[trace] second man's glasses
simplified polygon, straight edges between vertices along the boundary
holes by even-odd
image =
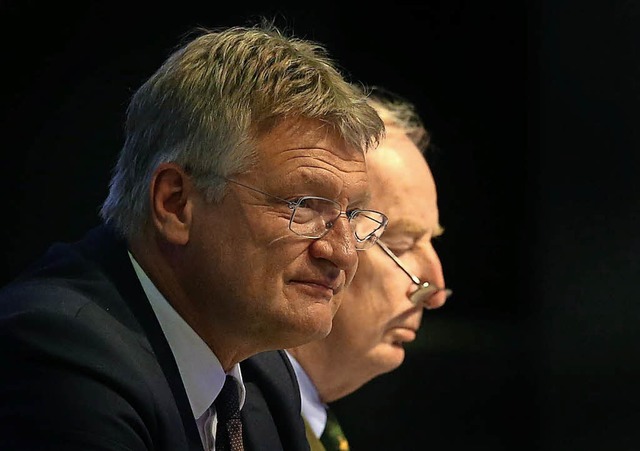
[[[445,298],[449,297],[452,293],[452,290],[442,287],[438,287],[428,282],[421,281],[418,277],[413,274],[405,267],[397,256],[381,241],[377,241],[377,243],[382,249],[396,264],[418,287],[416,289],[410,296],[412,303],[416,305],[422,304],[435,294],[442,291],[445,291]]]
[[[386,228],[389,219],[383,213],[373,210],[354,209],[342,212],[340,204],[332,200],[315,196],[306,196],[291,200],[284,199],[231,179],[225,178],[225,180],[234,184],[262,194],[287,204],[292,213],[289,222],[289,229],[296,234],[305,238],[318,239],[327,234],[342,214],[347,218],[354,233],[356,250],[367,250],[375,244]]]

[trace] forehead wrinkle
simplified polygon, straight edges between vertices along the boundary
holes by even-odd
[[[368,184],[368,174],[364,156],[358,152],[349,152],[350,159],[344,159],[345,149],[330,150],[315,144],[301,147],[297,144],[279,151],[277,159],[271,165],[271,170],[275,169],[278,174],[284,174],[290,183],[302,184],[306,192],[300,191],[297,195],[319,195],[322,191],[324,197],[329,197],[335,200],[342,197],[349,189],[354,190],[348,200],[348,205],[358,205],[360,209],[369,202],[371,195]]]
[[[346,163],[351,164],[355,162],[365,164],[364,155],[359,152],[346,152],[337,150],[333,150],[321,147],[313,146],[307,147],[299,147],[283,149],[280,155],[284,155],[286,159],[294,160],[302,158],[310,158],[321,161],[334,167],[341,169],[337,163],[343,162]],[[303,154],[294,155],[290,157],[286,153],[291,152],[298,153],[305,150],[316,151]],[[345,152],[353,157],[349,159],[345,158]]]
[[[367,178],[367,169],[364,163],[360,167],[355,169],[349,168],[343,168],[336,163],[344,162],[352,166],[353,161],[349,161],[339,158],[336,162],[336,155],[327,150],[331,158],[323,158],[317,155],[295,155],[287,159],[288,162],[299,160],[310,160],[295,167],[293,170],[300,170],[304,178],[311,181],[316,180],[320,180],[325,176],[316,174],[315,170],[324,171],[333,177],[337,177],[343,184],[344,181],[336,171],[348,174],[364,174]],[[294,151],[299,149],[290,149]]]
[[[316,166],[312,164],[307,164],[299,166],[293,169],[299,171],[303,179],[307,181],[316,181],[320,182],[326,178],[328,174],[329,177],[338,179],[343,185],[345,181],[340,175],[335,173],[332,169],[336,168],[333,166],[328,167],[320,166]],[[353,171],[349,174],[354,174],[360,172],[366,174],[365,169],[360,171]]]
[[[357,159],[353,161],[345,160],[329,151],[325,151],[330,154],[330,158],[322,158],[321,156],[309,154],[299,155],[294,154],[301,149],[295,148],[282,151],[278,154],[281,156],[288,152],[293,152],[294,156],[286,156],[279,161],[274,163],[275,168],[286,168],[292,162],[298,162],[295,160],[309,160],[293,167],[287,170],[288,174],[298,170],[303,170],[303,175],[307,180],[320,179],[322,178],[310,172],[318,169],[325,171],[331,175],[342,179],[335,171],[343,172],[347,174],[354,174],[361,173],[367,176],[367,169],[363,159],[360,168],[355,169],[343,168],[338,163],[343,162],[346,164],[352,165],[354,161],[358,163]]]
[[[340,195],[347,187],[346,182],[343,178],[333,172],[332,172],[330,168],[315,166],[297,167],[302,181],[305,185],[310,184],[312,190],[314,185],[322,185],[325,179],[337,180],[336,186],[337,188],[336,195]],[[362,192],[358,192],[356,198],[350,200],[350,204],[358,203],[365,205],[369,203],[371,198],[371,193],[368,187],[368,180],[366,177],[366,171],[357,171],[362,173],[365,177],[361,180],[356,181],[354,185],[363,185],[364,190]],[[310,195],[315,195],[315,193],[311,193]],[[330,188],[333,192],[333,187]]]

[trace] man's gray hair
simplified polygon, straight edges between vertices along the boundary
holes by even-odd
[[[158,70],[135,92],[128,108],[125,129],[125,141],[112,175],[108,195],[100,211],[103,220],[111,224],[123,235],[130,238],[141,232],[150,217],[149,188],[155,169],[164,162],[176,162],[191,174],[197,187],[205,192],[209,201],[219,201],[223,195],[225,182],[222,178],[248,170],[254,161],[256,140],[286,118],[316,118],[338,132],[346,142],[365,152],[378,145],[384,133],[384,123],[367,101],[366,96],[357,86],[348,82],[320,44],[286,35],[273,25],[264,23],[251,27],[234,27],[218,30],[198,29],[194,38],[171,54]]]
[[[431,138],[429,133],[424,124],[415,104],[398,94],[377,86],[363,88],[367,93],[370,103],[378,113],[383,120],[385,124],[398,126],[424,154],[429,146]]]

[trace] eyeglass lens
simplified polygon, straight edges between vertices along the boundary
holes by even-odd
[[[320,238],[328,232],[342,213],[339,204],[328,199],[310,196],[302,197],[294,206],[289,228],[296,234],[310,238]],[[375,243],[384,230],[387,221],[386,216],[381,213],[370,210],[356,210],[346,215],[356,236],[356,249],[367,249]]]
[[[289,201],[279,197],[229,178],[223,177],[229,182],[275,199],[286,204],[292,210],[289,225],[290,230],[300,236],[313,239],[322,238],[333,226],[336,220],[343,214],[340,204],[329,199],[315,196],[305,196],[295,201]],[[353,230],[356,240],[356,250],[362,250],[370,248],[384,232],[389,219],[382,213],[371,210],[356,210],[345,213]]]

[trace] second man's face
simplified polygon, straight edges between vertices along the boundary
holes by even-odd
[[[377,245],[360,256],[359,267],[351,287],[347,290],[340,309],[336,315],[332,332],[322,344],[333,353],[332,361],[344,371],[363,383],[376,376],[396,368],[405,360],[403,345],[414,340],[422,319],[423,305],[414,306],[408,297],[417,287],[411,280]],[[440,286],[444,286],[444,278],[440,262],[431,240],[441,233],[437,203],[436,187],[430,170],[419,150],[399,128],[387,125],[387,136],[381,145],[367,155],[372,196],[371,207],[385,212],[389,217],[389,226],[381,239],[400,259],[409,270],[422,280]],[[443,293],[435,295],[444,297]]]

